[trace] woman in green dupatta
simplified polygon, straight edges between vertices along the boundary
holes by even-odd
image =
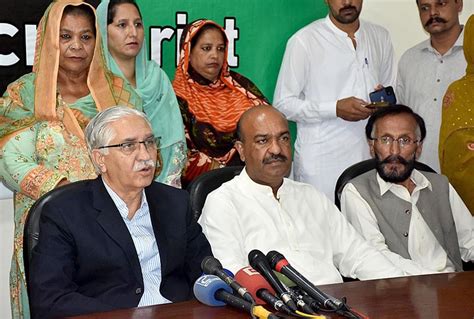
[[[463,48],[467,64],[466,75],[462,78],[452,83],[449,87],[443,101],[442,122],[440,131],[439,152],[440,156],[441,172],[448,177],[450,182],[459,194],[470,211],[474,216],[474,15],[471,15],[465,27]]]
[[[181,173],[186,161],[186,148],[183,124],[176,97],[170,82],[164,71],[153,61],[147,59],[146,52],[146,45],[144,39],[144,29],[140,11],[134,0],[103,0],[97,8],[98,22],[102,36],[103,49],[107,63],[111,71],[127,80],[135,89],[143,101],[143,108],[151,123],[154,135],[160,138],[160,151],[163,163],[162,171],[156,180],[177,187],[181,187]]]
[[[23,229],[28,210],[37,199],[47,192],[60,185],[96,176],[86,148],[83,130],[91,118],[99,111],[118,104],[132,106],[134,101],[140,99],[123,79],[115,76],[104,68],[100,42],[100,36],[97,32],[95,12],[92,6],[77,0],[59,0],[51,3],[40,22],[38,28],[33,72],[25,75],[9,85],[0,102],[0,175],[8,187],[15,191],[14,206],[14,250],[10,275],[12,318],[30,318],[23,260]]]

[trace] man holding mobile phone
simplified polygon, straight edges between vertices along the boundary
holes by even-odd
[[[344,169],[353,164],[370,157],[363,136],[365,121],[373,112],[369,100],[369,92],[391,85],[395,80],[394,68],[393,49],[389,34],[383,27],[358,19],[363,5],[363,0],[325,0],[330,10],[327,17],[313,22],[299,31],[289,39],[277,82],[273,103],[288,119],[297,123],[297,135],[294,158],[294,176],[296,180],[311,184],[324,193],[333,200],[334,188],[337,179]]]
[[[443,97],[450,84],[463,76],[467,65],[463,53],[463,42],[464,32],[459,20],[459,14],[462,10],[464,0],[416,0],[422,25],[426,32],[430,33],[430,38],[409,49],[404,53],[399,62],[396,92],[400,103],[412,106],[414,111],[425,119],[428,133],[424,143],[424,151],[419,160],[427,164],[439,173],[440,169],[438,151],[439,133],[440,129]]]

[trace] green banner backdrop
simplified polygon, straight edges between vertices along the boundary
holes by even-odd
[[[141,10],[146,28],[146,36],[149,52],[149,57],[156,61],[173,80],[179,53],[179,39],[184,25],[197,19],[204,18],[211,19],[223,26],[229,39],[229,65],[236,71],[243,74],[254,82],[271,102],[287,39],[299,29],[313,21],[327,15],[327,6],[324,0],[176,0],[165,1],[149,0],[137,0]],[[290,122],[290,127],[293,143],[296,136],[296,125]]]
[[[228,36],[230,40],[230,50],[234,51],[230,55],[229,63],[235,70],[251,79],[271,101],[286,43],[289,37],[299,29],[315,20],[327,14],[327,6],[323,0],[210,0],[176,0],[172,1],[138,0],[146,28],[146,36],[150,57],[159,63],[172,80],[174,76],[177,56],[178,39],[185,24],[200,18],[207,18],[215,21],[225,27]]]

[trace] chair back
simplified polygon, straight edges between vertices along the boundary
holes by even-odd
[[[373,169],[375,169],[376,165],[376,159],[368,159],[355,164],[349,167],[341,174],[336,183],[335,192],[335,203],[338,208],[341,209],[340,204],[341,194],[343,189],[348,182],[354,178],[360,175]],[[432,168],[425,164],[420,162],[415,161],[415,168],[418,170],[434,173],[436,173]]]
[[[228,181],[240,174],[240,173],[244,166],[229,166],[226,167],[215,169],[204,173],[200,175],[195,179],[188,185],[187,190],[190,195],[190,203],[193,216],[196,221],[199,219],[203,207],[208,194],[222,185],[223,183]]]
[[[52,190],[45,194],[36,201],[30,209],[25,222],[23,240],[23,255],[26,281],[28,282],[29,274],[29,267],[31,260],[33,248],[37,245],[39,237],[39,229],[40,217],[44,207],[46,204],[59,195],[65,192],[70,192],[75,190],[79,185],[83,181],[79,181],[56,188]]]

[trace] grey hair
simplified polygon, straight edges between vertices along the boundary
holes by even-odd
[[[138,110],[123,106],[114,106],[96,114],[88,124],[85,129],[85,135],[88,151],[97,173],[100,173],[100,169],[94,161],[92,155],[92,151],[110,143],[116,133],[110,125],[112,123],[122,118],[129,116],[137,116],[143,119],[151,128],[151,123],[143,112],[138,111]],[[103,154],[108,154],[108,148],[100,149]]]

